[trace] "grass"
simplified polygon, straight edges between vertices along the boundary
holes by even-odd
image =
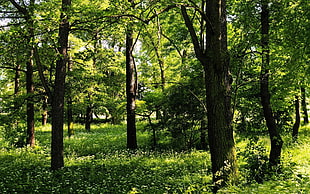
[[[92,131],[88,133],[84,132],[83,127],[77,124],[75,134],[72,138],[65,137],[64,141],[65,147],[65,167],[56,172],[50,171],[50,147],[50,126],[44,127],[36,127],[37,147],[33,149],[27,148],[12,148],[0,138],[0,145],[4,148],[0,148],[0,193],[153,193],[210,193],[211,180],[210,163],[209,153],[197,150],[185,151],[161,150],[150,151],[149,146],[151,142],[149,134],[142,131],[143,125],[138,125],[138,140],[140,149],[136,151],[126,150],[126,126],[99,125],[93,126]],[[244,157],[239,157],[240,173],[240,184],[236,186],[230,186],[219,191],[219,193],[309,193],[310,168],[310,139],[309,135],[310,127],[303,127],[301,131],[299,144],[291,142],[287,137],[283,152],[283,172],[277,174],[260,184],[245,179],[247,162]],[[248,140],[238,140],[237,144],[240,156],[245,150]],[[263,137],[261,141],[266,142]]]

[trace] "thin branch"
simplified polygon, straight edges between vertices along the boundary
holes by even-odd
[[[210,20],[204,12],[204,11],[199,8],[196,4],[196,3],[191,0],[188,1],[193,4],[194,9],[200,13],[202,17],[202,19],[203,19],[205,20],[208,25],[209,23],[208,27],[210,27],[212,31],[213,32],[214,32],[214,28]]]
[[[161,31],[161,35],[169,41],[174,47],[177,51],[181,58],[182,56],[183,58],[183,56],[180,50],[177,45],[173,42],[173,40],[162,32]]]
[[[150,17],[146,20],[144,20],[146,24],[147,22],[147,25],[150,21],[157,17],[161,14],[170,10],[171,9],[175,8],[178,6],[175,4],[171,5],[170,5],[160,11],[155,13]]]

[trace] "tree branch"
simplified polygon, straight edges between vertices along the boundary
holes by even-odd
[[[187,13],[185,6],[182,5],[181,8],[182,15],[184,19],[186,25],[189,31],[192,41],[194,45],[195,54],[199,60],[202,58],[203,52],[202,52],[198,37],[197,36],[195,30],[193,26],[193,24],[190,19]]]
[[[38,51],[36,46],[34,46],[34,56],[38,69],[40,79],[45,90],[49,98],[51,99],[51,90],[48,85],[43,72],[42,65]]]
[[[21,6],[14,0],[9,0],[17,10],[21,13],[26,16],[27,19],[29,17],[27,9]]]

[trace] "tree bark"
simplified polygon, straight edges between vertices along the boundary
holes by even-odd
[[[226,0],[207,0],[205,6],[202,10],[201,18],[205,19],[206,30],[205,39],[199,39],[197,36],[192,22],[187,14],[185,7],[181,7],[184,20],[189,31],[193,42],[196,56],[204,67],[205,77],[207,113],[208,125],[208,137],[211,156],[212,170],[213,175],[214,191],[215,192],[220,188],[226,185],[229,181],[233,182],[237,175],[237,171],[235,145],[233,136],[230,91],[231,80],[229,73],[229,57],[227,49],[226,11]],[[205,30],[205,27],[200,28]]]
[[[48,116],[48,112],[47,107],[48,107],[47,96],[43,96],[42,103],[43,103],[42,107],[43,111],[42,115],[42,119],[41,122],[42,120],[42,125],[46,125],[47,123]]]
[[[126,39],[126,87],[127,107],[126,105],[127,113],[127,148],[131,149],[135,149],[137,148],[136,127],[136,117],[135,113],[136,105],[135,101],[136,99],[136,91],[137,89],[135,77],[135,67],[133,55],[133,50],[134,46],[133,41],[133,31],[130,22],[127,26]],[[129,0],[129,2],[133,4],[133,0]]]
[[[64,113],[64,106],[65,84],[66,70],[66,66],[68,62],[68,39],[70,28],[68,17],[66,13],[71,5],[71,0],[62,0],[62,10],[60,19],[59,34],[59,38],[58,42],[59,46],[58,51],[60,56],[56,63],[56,69],[54,89],[52,99],[52,132],[51,155],[51,168],[54,170],[60,169],[64,166],[63,143],[63,135]]]
[[[276,123],[273,112],[271,106],[270,100],[269,85],[269,65],[270,61],[269,38],[269,17],[268,0],[261,0],[261,34],[262,56],[262,63],[260,81],[260,90],[261,102],[265,119],[269,134],[271,143],[271,147],[269,159],[270,166],[276,166],[280,163],[281,153],[282,146],[283,142],[276,125]]]
[[[92,109],[91,105],[88,105],[86,109],[85,125],[85,127],[86,131],[90,132],[91,128],[92,114]]]
[[[33,74],[33,54],[34,50],[31,48],[29,56],[29,61],[27,62],[26,80],[27,100],[27,112],[27,145],[31,146],[29,147],[34,147],[35,143],[35,137],[34,118],[34,105],[33,100],[32,98],[34,93]],[[34,34],[32,33],[31,33],[32,35]]]
[[[20,64],[17,64],[16,67],[15,71],[14,84],[14,98],[16,99],[18,95],[20,88],[20,68],[21,68]],[[14,104],[14,109],[16,110],[18,107],[18,103],[15,99]]]
[[[303,115],[304,125],[307,125],[309,122],[308,114],[307,109],[306,96],[306,92],[305,87],[301,87],[301,98],[302,96],[301,101]]]
[[[292,135],[294,141],[296,141],[298,138],[298,133],[300,125],[300,105],[299,98],[297,95],[295,98],[295,122],[293,126]]]

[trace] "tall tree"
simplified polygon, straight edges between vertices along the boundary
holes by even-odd
[[[27,28],[27,36],[26,34],[27,39],[28,55],[27,54],[28,60],[26,64],[26,79],[27,101],[27,105],[26,103],[27,109],[27,146],[28,144],[31,148],[35,145],[35,141],[34,130],[35,132],[34,123],[34,105],[32,97],[34,93],[33,76],[33,55],[34,51],[33,47],[34,35],[34,23],[32,18],[34,14],[34,10],[35,0],[30,0],[29,6],[28,9],[24,7],[23,7],[15,1],[13,0],[9,0],[18,11],[19,13],[23,15],[26,21]],[[15,82],[17,88],[18,83],[18,76],[19,78],[18,70],[16,70],[16,75]],[[16,91],[18,89],[16,88],[15,88]]]
[[[127,107],[126,105],[127,113],[127,148],[134,149],[138,148],[137,147],[136,128],[136,113],[135,115],[136,104],[135,99],[136,101],[136,93],[137,89],[135,77],[135,67],[133,55],[134,44],[132,22],[127,23],[126,36],[126,87]],[[134,2],[133,0],[129,0],[130,3],[132,8],[134,7]]]
[[[276,123],[272,109],[270,100],[269,83],[269,70],[270,60],[269,37],[269,0],[261,0],[261,35],[262,57],[262,62],[260,80],[260,90],[261,102],[265,119],[269,134],[271,143],[271,148],[270,152],[269,161],[271,166],[275,166],[280,163],[281,153],[282,146],[283,142],[277,127]]]
[[[231,80],[229,72],[229,56],[227,48],[226,8],[226,0],[207,0],[202,2],[202,7],[198,8],[195,4],[196,10],[200,11],[201,19],[201,30],[206,29],[205,34],[201,32],[200,41],[197,35],[192,21],[189,16],[185,7],[181,7],[183,17],[190,34],[193,43],[196,56],[204,68],[205,74],[206,97],[208,125],[208,136],[211,156],[213,179],[214,185],[215,183],[214,191],[216,191],[223,186],[228,183],[229,180],[236,178],[237,172],[235,145],[233,136],[232,121],[232,115],[230,101],[230,92]]]
[[[306,95],[306,91],[305,87],[301,87],[301,101],[303,116],[304,123],[306,126],[309,122],[308,114],[307,110]]]
[[[293,126],[292,134],[293,140],[297,140],[298,136],[299,126],[300,128],[300,105],[299,96],[296,95],[295,100],[295,122]]]
[[[71,0],[62,0],[62,3],[60,21],[58,39],[58,46],[59,44],[58,51],[59,55],[56,64],[55,81],[54,88],[52,96],[52,132],[51,155],[51,169],[56,170],[64,166],[63,143],[63,135],[64,113],[64,101],[65,89],[66,67],[69,60],[68,53],[68,39],[70,30],[70,26],[68,12],[71,6]]]
[[[34,105],[32,97],[34,93],[33,74],[33,63],[34,65],[33,58],[33,53],[34,51],[32,46],[31,48],[27,65],[26,70],[27,68],[26,75],[26,79],[27,99],[27,145],[30,145],[28,146],[33,147],[35,144],[35,138],[34,117]]]

